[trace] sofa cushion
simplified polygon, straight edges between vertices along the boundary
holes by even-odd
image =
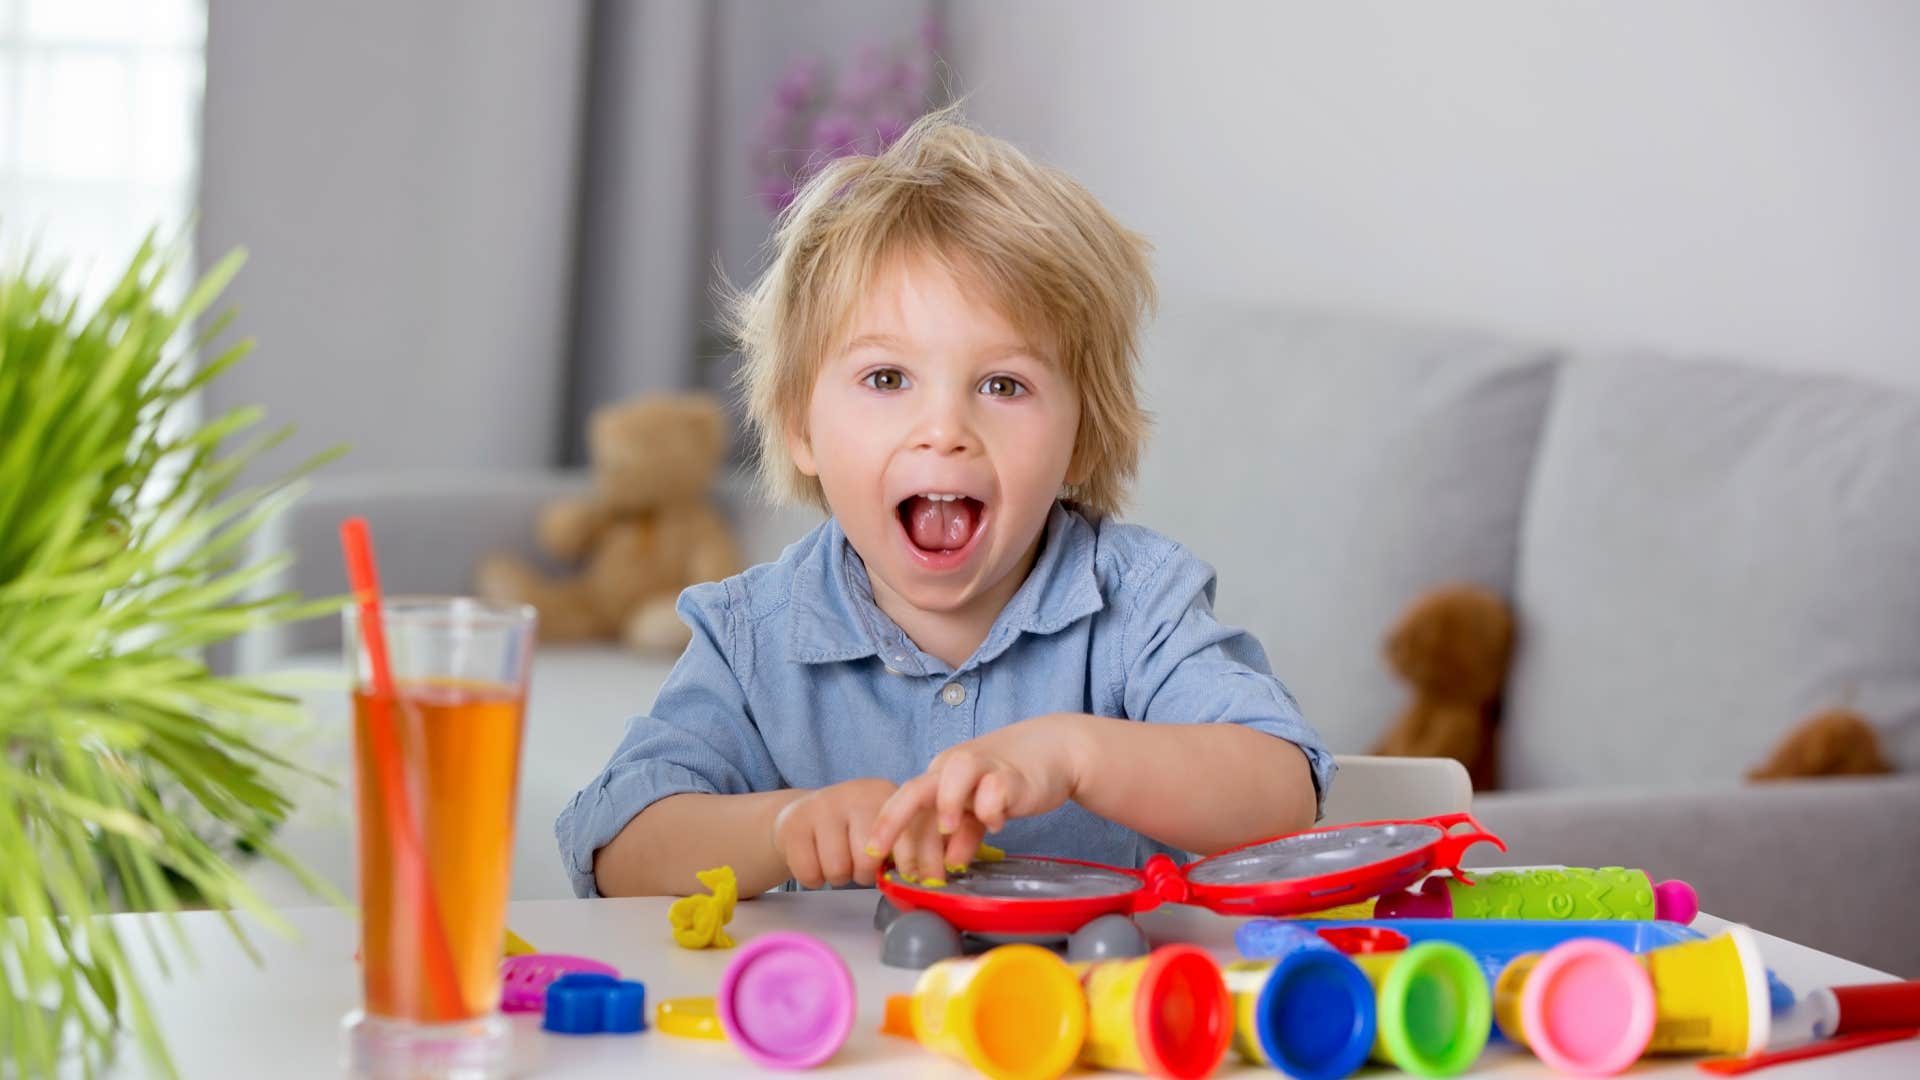
[[[1839,378],[1792,375],[1751,368],[1641,356],[1580,358],[1565,365],[1544,433],[1522,533],[1519,588],[1521,630],[1504,731],[1506,779],[1515,785],[1682,785],[1734,778],[1759,761],[1785,732],[1815,710],[1848,703],[1882,724],[1920,715],[1920,396]]]
[[[1467,580],[1510,593],[1523,494],[1554,372],[1544,349],[1458,330],[1300,310],[1206,305],[1167,313],[1151,333],[1144,357],[1144,382],[1156,423],[1131,518],[1179,539],[1212,564],[1220,574],[1216,607],[1224,620],[1253,630],[1309,718],[1339,753],[1367,751],[1404,704],[1406,694],[1382,660],[1381,641],[1394,618],[1418,593],[1436,584]]]

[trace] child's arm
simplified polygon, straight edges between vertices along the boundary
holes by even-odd
[[[781,807],[802,794],[789,791],[755,723],[733,652],[729,598],[724,584],[689,588],[676,607],[691,629],[691,640],[662,687],[648,715],[634,718],[608,763],[564,808],[554,826],[562,857],[578,895],[683,894],[699,890],[696,872],[725,864],[733,866],[746,896],[787,879],[784,870],[772,868],[771,820]],[[579,737],[567,732],[547,737]]]
[[[593,853],[593,870],[599,893],[605,896],[650,895],[683,895],[698,889],[697,872],[721,865],[733,867],[741,895],[750,897],[782,884],[791,875],[773,840],[773,821],[783,808],[808,792],[796,790],[778,790],[736,795],[720,795],[695,792],[676,794],[659,800],[630,820],[612,840]]]
[[[1051,718],[1084,727],[1079,759],[1083,764],[1072,798],[1095,814],[1124,825],[1182,851],[1209,854],[1254,840],[1311,828],[1317,816],[1316,790],[1306,754],[1296,744],[1235,723],[1171,724],[1144,723],[1088,715]]]
[[[792,878],[804,886],[873,882],[883,858],[865,854],[872,818],[897,786],[885,778],[856,779],[813,791],[791,789],[761,736],[743,685],[751,676],[751,657],[729,651],[740,635],[730,634],[727,585],[696,585],[682,594],[676,609],[692,630],[690,643],[662,687],[650,715],[635,718],[607,766],[562,810],[554,829],[577,895],[684,894],[698,890],[697,872],[722,865],[733,866],[743,896],[753,896]],[[930,812],[909,824],[897,850],[939,850]]]

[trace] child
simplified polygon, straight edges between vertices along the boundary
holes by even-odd
[[[746,897],[791,880],[805,887],[873,883],[888,856],[907,876],[940,879],[969,862],[988,831],[1007,850],[1137,866],[1157,851],[1206,853],[1312,825],[1334,766],[1252,637],[1213,619],[1213,571],[1174,541],[1113,519],[1136,467],[1147,421],[1136,399],[1137,326],[1153,295],[1143,240],[1118,224],[1080,185],[939,113],[877,157],[841,158],[816,176],[778,224],[770,268],[733,306],[748,416],[758,435],[762,475],[776,495],[820,503],[832,516],[773,563],[683,593],[678,608],[694,635],[648,715],[633,720],[608,766],[560,813],[555,832],[579,895],[674,894],[696,889],[695,870],[731,864]]]

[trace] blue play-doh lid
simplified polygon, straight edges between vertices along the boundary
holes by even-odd
[[[1376,1036],[1376,1007],[1372,984],[1352,961],[1334,950],[1304,949],[1280,959],[1257,1000],[1257,1035],[1263,1051],[1276,1068],[1300,1080],[1339,1080],[1355,1072],[1366,1061]]]

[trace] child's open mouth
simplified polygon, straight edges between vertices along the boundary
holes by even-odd
[[[904,499],[896,509],[910,547],[924,563],[935,568],[945,568],[963,561],[974,540],[982,530],[987,508],[981,501],[967,496],[948,493],[923,493]]]

